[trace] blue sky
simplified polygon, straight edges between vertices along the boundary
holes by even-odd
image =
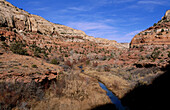
[[[170,9],[170,0],[6,0],[16,6],[25,10],[32,14],[35,14],[41,16],[46,19],[54,23],[57,23],[61,24],[77,29],[85,31],[87,35],[90,35],[96,37],[106,38],[110,40],[115,40],[119,42],[130,42],[134,35],[147,28],[151,26],[158,21],[159,21],[166,11],[166,10]]]

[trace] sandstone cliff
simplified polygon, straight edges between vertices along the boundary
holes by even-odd
[[[93,37],[91,37],[87,35],[83,31],[74,29],[63,25],[57,24],[50,22],[39,16],[31,14],[25,11],[14,6],[8,2],[4,0],[1,0],[0,3],[0,27],[7,27],[19,33],[23,32],[32,33],[30,34],[37,33],[46,36],[50,37],[59,38],[64,40],[64,42],[84,42],[87,40],[88,40],[95,43],[102,43],[104,47],[105,46],[113,46],[117,48],[125,48],[125,47],[115,41],[104,40],[100,40]],[[63,39],[63,38],[67,37],[71,37],[78,37],[75,39]],[[27,35],[26,37],[28,37]]]
[[[154,45],[170,45],[170,10],[167,10],[165,14],[160,21],[157,22],[159,23],[156,23],[151,27],[141,32],[136,35],[135,35],[130,44],[131,47],[135,46]]]
[[[39,16],[30,14],[27,12],[14,6],[8,2],[7,2],[3,0],[1,1],[0,2],[0,24],[1,26],[5,26],[18,29],[19,30],[32,32],[36,32],[41,33],[45,35],[55,35],[56,33],[61,34],[66,36],[66,35],[83,36],[81,37],[85,36],[85,33],[82,31],[78,30],[62,25],[52,23],[46,20]]]

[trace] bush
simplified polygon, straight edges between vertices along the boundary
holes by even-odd
[[[152,57],[154,61],[156,59],[158,58],[160,53],[162,52],[158,51],[153,51],[151,55],[151,59]]]
[[[107,59],[107,57],[105,55],[103,58],[103,61]]]
[[[156,26],[158,24],[156,23],[155,22],[153,26]]]
[[[106,72],[110,72],[110,66],[104,66],[104,71]]]
[[[68,57],[68,54],[65,54],[65,57]]]
[[[35,65],[32,65],[32,68],[38,68],[37,65],[33,64]]]
[[[22,48],[25,47],[25,46],[26,45],[21,42],[15,42],[10,45],[10,49],[13,53],[23,55],[28,55],[27,50]]]
[[[140,52],[144,51],[143,47],[142,49],[141,47]]]
[[[29,102],[31,100],[38,101],[43,100],[43,98],[45,94],[43,89],[43,85],[42,87],[41,85],[36,83],[36,82],[33,81],[29,83],[17,82],[13,83],[7,82],[0,82],[0,97],[1,95],[0,102],[0,110],[11,110],[16,107],[20,107],[20,109],[30,109],[25,106],[25,107],[20,106],[24,103],[29,105],[28,101]]]
[[[90,64],[90,60],[87,60],[86,63],[86,65],[89,65]]]
[[[164,29],[162,29],[161,32],[164,32]]]
[[[149,55],[148,53],[146,56],[147,59],[150,59],[151,57],[150,53]]]
[[[170,51],[168,51],[168,56],[170,59]]]
[[[51,64],[55,64],[56,65],[60,64],[58,60],[57,62],[57,59],[52,59],[51,62]]]
[[[9,46],[6,44],[7,43],[3,41],[2,43],[4,47],[5,48]]]
[[[34,51],[34,56],[41,58],[41,57],[38,52],[39,51]]]

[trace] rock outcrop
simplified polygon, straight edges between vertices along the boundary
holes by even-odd
[[[3,0],[1,1],[0,2],[0,25],[3,26],[9,27],[11,28],[15,28],[19,30],[33,32],[40,33],[46,35],[55,35],[57,33],[64,35],[68,35],[81,36],[85,36],[85,33],[82,31],[78,30],[62,25],[52,23],[46,20],[39,16],[30,14],[27,12],[14,6],[8,2],[7,2]]]
[[[71,37],[78,37],[82,39],[74,39],[74,42],[85,42],[87,38],[87,40],[97,43],[101,43],[101,41],[104,45],[102,46],[107,46],[109,45],[114,46],[117,48],[125,48],[118,43],[114,41],[114,42],[107,40],[100,40],[93,37],[91,37],[87,35],[83,31],[74,29],[63,25],[57,24],[50,22],[39,16],[31,14],[25,11],[14,6],[8,2],[4,0],[1,0],[0,3],[0,27],[7,27],[14,30],[18,32],[24,32],[37,33],[39,34],[56,38],[66,37],[70,36]],[[70,40],[68,39],[63,39],[67,42],[72,40]]]
[[[168,10],[159,22],[158,20],[158,23],[156,23],[151,27],[141,32],[136,35],[135,35],[130,44],[130,47],[139,46],[150,45],[148,46],[153,45],[170,45],[170,10]]]

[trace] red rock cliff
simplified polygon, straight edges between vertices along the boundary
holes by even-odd
[[[131,48],[135,46],[150,45],[170,45],[170,10],[168,10],[165,14],[163,18],[162,16],[162,19],[156,23],[151,27],[150,27],[147,29],[141,32],[134,36],[134,37],[131,41],[130,46]]]

